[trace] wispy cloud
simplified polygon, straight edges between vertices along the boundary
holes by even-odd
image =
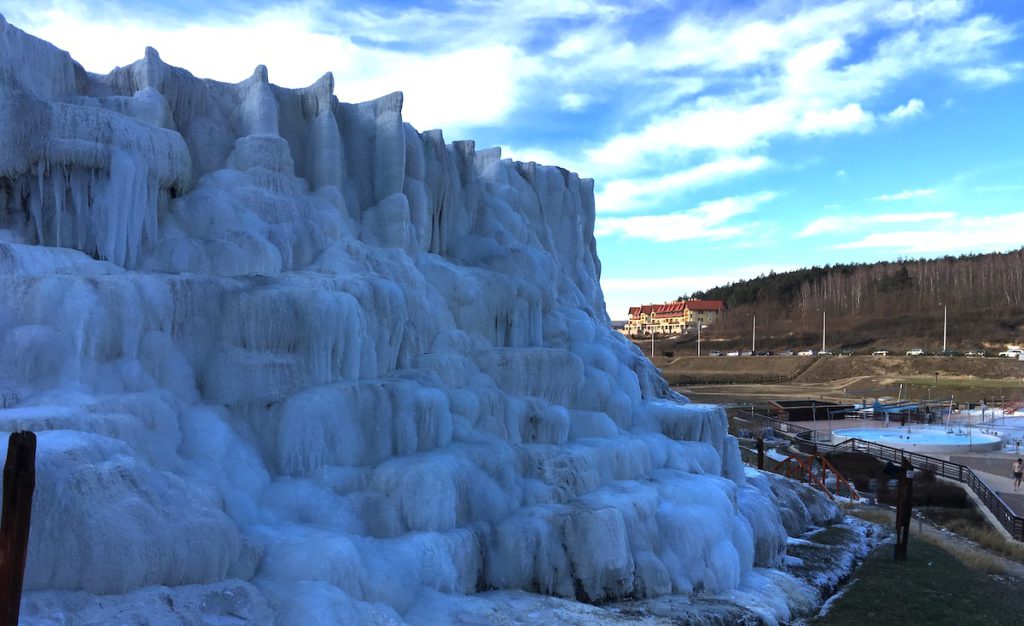
[[[683,20],[668,36],[672,49],[646,56],[660,67],[679,70],[697,66],[708,85],[734,86],[737,70],[754,71],[747,88],[710,91],[619,133],[586,152],[592,162],[640,168],[667,156],[680,157],[702,151],[742,151],[762,149],[777,137],[833,135],[871,130],[878,118],[895,121],[922,113],[924,104],[919,98],[886,113],[871,111],[866,104],[901,79],[920,71],[958,72],[991,55],[996,48],[1014,39],[1013,29],[986,15],[960,20],[967,7],[966,3],[918,4],[851,0],[820,8],[808,9],[774,20],[704,22]],[[895,31],[882,38],[870,56],[851,61],[851,45],[880,24]]]
[[[900,201],[930,196],[935,194],[937,190],[932,188],[923,188],[921,189],[904,190],[896,193],[888,194],[882,194],[871,199],[884,202]]]
[[[758,206],[776,198],[776,193],[766,191],[751,195],[731,197],[705,202],[690,210],[660,215],[647,215],[631,217],[603,217],[598,219],[595,225],[595,236],[616,234],[658,242],[666,242],[696,239],[720,239],[738,236],[743,233],[743,226],[728,223],[735,217],[753,212]]]
[[[954,212],[926,212],[922,213],[883,214],[868,216],[856,215],[823,217],[813,220],[798,233],[797,237],[806,237],[839,232],[855,232],[862,229],[882,225],[951,220],[956,216]]]
[[[1024,63],[1012,63],[1003,65],[970,67],[957,70],[957,77],[964,82],[983,87],[991,87],[1001,85],[1013,81],[1021,72],[1024,67]]]
[[[630,179],[623,178],[614,180],[606,185],[596,198],[596,204],[599,212],[618,212],[634,210],[663,201],[670,194],[714,184],[730,178],[755,172],[770,166],[772,162],[764,156],[741,157],[732,156],[705,163],[692,168],[655,177]]]
[[[888,113],[885,117],[886,121],[893,122],[898,122],[922,114],[925,108],[924,102],[918,98],[913,98],[903,105],[897,107]]]
[[[561,96],[559,100],[562,109],[572,111],[578,111],[586,107],[592,98],[583,94],[575,93],[566,93]]]
[[[1024,231],[1024,211],[999,216],[963,217],[939,221],[929,227],[912,230],[875,232],[855,241],[835,245],[836,249],[862,249],[875,248],[888,250],[889,256],[903,254],[923,254],[944,252],[1009,250],[1019,248],[1021,244],[1020,233]]]

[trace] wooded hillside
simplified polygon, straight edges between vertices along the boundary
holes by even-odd
[[[927,260],[901,260],[880,263],[825,266],[763,276],[693,294],[689,297],[725,300],[728,309],[723,323],[709,332],[724,338],[730,334],[750,334],[753,316],[757,316],[757,332],[764,347],[794,342],[820,347],[822,316],[824,311],[829,349],[887,345],[897,349],[910,344],[933,349],[941,347],[943,307],[947,308],[947,347],[951,349],[993,348],[1024,341],[1024,248],[1008,253],[978,254]]]

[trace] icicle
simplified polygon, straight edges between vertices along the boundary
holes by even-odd
[[[37,177],[37,188],[35,193],[30,192],[28,200],[30,212],[35,223],[37,238],[37,242],[41,245],[45,245],[42,209],[44,182],[45,163],[41,161],[35,165]]]
[[[63,245],[62,239],[63,231],[63,216],[65,212],[65,203],[67,191],[67,175],[66,168],[60,164],[55,167],[55,172],[51,174],[51,180],[54,191],[54,244],[59,247]]]

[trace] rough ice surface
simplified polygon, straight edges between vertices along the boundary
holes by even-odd
[[[601,612],[588,603],[717,593],[759,606],[765,621],[786,620],[795,601],[780,573],[788,533],[835,518],[836,509],[745,471],[720,407],[692,404],[672,391],[641,353],[608,326],[594,238],[593,182],[556,167],[510,161],[469,141],[445,142],[440,131],[420,132],[402,121],[400,93],[357,105],[338,102],[330,74],[304,90],[272,85],[263,66],[237,85],[204,80],[162,62],[155,50],[105,76],[88,73],[65,53],[0,21],[0,429],[39,432],[38,473],[23,613],[26,623],[252,623],[256,624],[433,623],[499,611],[513,622],[576,611],[582,624]]]

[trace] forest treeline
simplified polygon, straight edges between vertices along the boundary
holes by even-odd
[[[887,324],[874,334],[911,338],[917,333],[934,333],[934,319],[941,319],[945,308],[959,344],[966,345],[980,342],[995,345],[1020,338],[1024,333],[1024,252],[1024,248],[1007,253],[974,254],[933,259],[905,260],[867,264],[838,264],[770,274],[690,294],[691,298],[724,300],[728,311],[721,330],[738,329],[750,324],[753,315],[765,332],[809,334],[820,325],[823,312],[837,333],[861,329],[848,339],[850,344],[870,343],[871,324]]]

